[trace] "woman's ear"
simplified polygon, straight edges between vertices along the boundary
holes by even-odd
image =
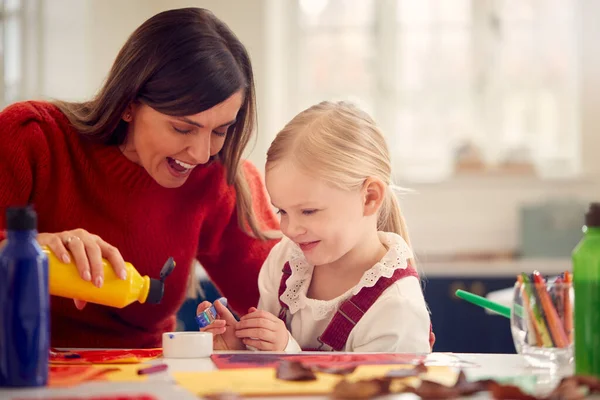
[[[371,177],[366,179],[363,185],[363,196],[364,202],[363,206],[364,210],[364,216],[368,216],[375,215],[379,210],[385,198],[386,194],[386,186],[381,180]]]
[[[130,123],[133,119],[136,107],[137,106],[133,103],[130,103],[125,110],[122,115],[122,119],[126,122]]]

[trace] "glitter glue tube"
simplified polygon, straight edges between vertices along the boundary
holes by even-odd
[[[200,329],[207,326],[217,318],[217,312],[213,302],[213,305],[203,312],[196,316],[196,321]],[[215,342],[220,348],[225,350],[229,348],[221,335],[215,335]],[[227,308],[227,299],[223,297],[216,300],[222,304]]]
[[[196,321],[199,327],[199,328],[203,328],[207,326],[214,321],[217,317],[217,312],[215,308],[214,304],[203,312],[196,316]],[[227,307],[227,299],[223,297],[220,298],[215,301],[218,301],[226,307]]]

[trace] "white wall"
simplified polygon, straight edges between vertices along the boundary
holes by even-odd
[[[541,182],[533,178],[493,178],[458,179],[439,184],[412,186],[418,193],[406,195],[400,202],[407,220],[413,243],[418,253],[433,255],[475,252],[510,251],[518,248],[519,240],[519,207],[526,204],[532,204],[551,199],[574,199],[586,202],[600,199],[599,181],[584,179],[572,182],[567,181]]]
[[[584,163],[584,168],[588,174],[596,177],[600,176],[600,132],[600,45],[598,41],[600,37],[600,25],[597,20],[600,13],[600,1],[594,0],[579,0],[580,10],[579,14],[580,58],[580,69],[581,73],[580,88],[581,94],[580,103],[581,111],[582,147]],[[596,199],[600,202],[600,188],[597,186]]]
[[[51,4],[46,1],[42,1],[42,39],[41,80],[40,97],[45,97],[67,99],[83,99],[91,94],[90,85],[91,72],[88,67],[89,41],[88,43],[89,34],[87,30],[89,2],[69,0],[54,0]]]
[[[291,116],[286,106],[288,79],[286,73],[292,66],[287,64],[286,52],[289,45],[284,15],[287,0],[249,0],[239,1],[217,0],[126,0],[44,0],[44,39],[42,97],[58,97],[66,99],[82,99],[91,96],[103,81],[119,49],[133,30],[150,16],[165,9],[192,6],[206,7],[227,23],[247,47],[251,56],[255,71],[259,112],[259,133],[257,143],[249,157],[262,169],[267,148],[273,136]],[[580,117],[585,176],[579,181],[540,182],[532,178],[502,178],[456,179],[446,183],[416,186],[417,193],[401,199],[417,251],[424,253],[435,254],[462,251],[509,250],[518,245],[518,208],[525,202],[540,201],[551,197],[570,196],[585,201],[594,199],[600,200],[600,141],[600,111],[600,54],[597,43],[600,28],[593,18],[600,14],[600,2],[581,0],[581,113]]]

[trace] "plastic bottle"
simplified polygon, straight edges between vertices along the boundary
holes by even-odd
[[[592,203],[585,217],[584,236],[574,250],[572,256],[573,265],[574,309],[574,336],[575,358],[575,374],[600,376],[600,203]]]
[[[49,259],[49,290],[51,295],[75,299],[117,308],[122,308],[136,301],[141,303],[158,304],[162,299],[164,292],[164,280],[172,271],[175,266],[173,258],[169,258],[164,265],[160,275],[160,279],[154,279],[141,275],[131,263],[125,262],[127,277],[124,281],[115,274],[113,267],[107,260],[103,259],[104,280],[102,287],[98,288],[92,282],[83,280],[80,275],[74,262],[64,263],[48,248],[44,246],[42,249]]]
[[[49,331],[48,259],[36,241],[37,231],[37,215],[31,207],[13,207],[6,210],[6,220],[7,240],[0,252],[0,387],[21,387],[46,386],[48,379],[49,343]]]

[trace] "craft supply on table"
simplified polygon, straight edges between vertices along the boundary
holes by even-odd
[[[523,355],[530,366],[540,368],[561,369],[572,365],[573,352],[571,328],[572,324],[572,286],[570,282],[570,273],[566,272],[555,279],[548,281],[542,277],[540,273],[536,271],[530,275],[523,273],[519,276],[514,287],[512,307],[522,307],[522,315],[513,314],[511,318],[511,330],[515,347],[518,353]]]
[[[140,368],[137,372],[138,375],[148,375],[163,372],[167,370],[169,365],[165,364],[157,364],[148,367]]]
[[[75,386],[85,382],[100,380],[106,380],[107,374],[114,372],[119,371],[119,368],[114,366],[73,365],[51,365],[49,371],[49,381],[48,386],[53,387],[66,387]]]
[[[574,321],[575,325],[574,330],[575,366],[576,373],[600,377],[600,203],[592,203],[585,217],[584,236],[572,253],[573,271],[573,283],[575,296]]]
[[[163,354],[163,358],[199,358],[210,357],[213,352],[213,335],[209,332],[167,332],[162,334]]]
[[[290,381],[278,379],[276,375],[276,368],[231,369],[206,372],[176,372],[172,375],[178,384],[196,395],[203,396],[233,391],[240,395],[246,396],[297,395],[321,395],[331,393],[336,385],[344,379],[352,381],[382,377],[392,370],[397,370],[401,368],[412,369],[415,365],[374,365],[370,366],[360,366],[350,375],[344,375],[316,372],[316,379],[311,381]],[[456,381],[458,372],[453,368],[439,366],[430,367],[421,377],[449,386],[453,385]],[[415,384],[419,379],[412,376],[407,378],[405,382]]]
[[[48,260],[37,241],[37,215],[32,207],[9,207],[6,211],[6,221],[7,239],[0,252],[0,387],[28,387],[45,386],[48,381],[48,364],[50,336],[49,323]]]
[[[459,289],[455,291],[456,296],[473,304],[497,313],[502,316],[509,318],[511,317],[511,308],[498,303],[492,301],[484,297]],[[516,310],[521,314],[522,312],[522,308],[517,306]]]
[[[55,349],[51,349],[50,354],[50,364],[135,364],[154,359],[162,356],[163,352],[160,347],[155,349],[111,349],[89,350],[63,351]]]
[[[125,263],[127,277],[123,279],[117,275],[112,266],[106,259],[102,259],[104,279],[101,288],[96,287],[93,282],[84,280],[80,276],[72,256],[70,263],[65,263],[61,260],[47,247],[42,247],[49,260],[49,290],[52,295],[85,301],[92,303],[118,308],[122,308],[136,301],[141,303],[156,304],[160,303],[164,294],[164,281],[174,269],[175,263],[172,257],[167,260],[163,266],[159,279],[154,279],[147,276],[142,276],[131,263]]]
[[[578,399],[600,391],[600,380],[592,377],[580,376],[566,376],[552,388],[538,387],[534,376],[494,377],[469,380],[462,370],[443,366],[407,365],[402,366],[394,365],[360,366],[353,371],[327,370],[320,368],[310,367],[298,361],[283,361],[274,368],[263,368],[223,370],[199,373],[185,372],[175,374],[175,380],[182,386],[196,395],[211,399],[232,399],[246,397],[327,395],[331,398],[344,399],[368,399],[389,394],[412,393],[424,399],[443,399],[466,398],[477,393],[488,392],[488,396],[499,399],[513,399],[544,400],[561,398],[568,399]]]
[[[330,368],[349,368],[361,365],[391,365],[395,364],[416,365],[426,361],[425,355],[419,354],[389,353],[351,353],[343,354],[337,353],[309,352],[305,352],[294,354],[255,352],[238,352],[229,354],[217,353],[211,356],[212,361],[218,369],[274,368],[282,361],[297,361],[309,366],[318,366]],[[446,362],[457,361],[450,357],[441,357],[441,352],[437,354]]]
[[[155,379],[162,372],[169,371],[161,365],[167,365],[162,363],[158,364],[145,363],[141,364],[97,364],[63,365],[50,365],[49,384],[50,387],[64,387],[75,386],[87,382],[94,381],[117,382],[144,382]],[[148,370],[143,373],[140,374],[140,370]],[[160,368],[164,371],[155,371]]]
[[[117,394],[103,395],[79,396],[63,396],[43,397],[44,400],[159,400],[154,395],[148,394],[138,394],[116,393]],[[39,397],[31,398],[20,397],[18,400],[39,400]]]

